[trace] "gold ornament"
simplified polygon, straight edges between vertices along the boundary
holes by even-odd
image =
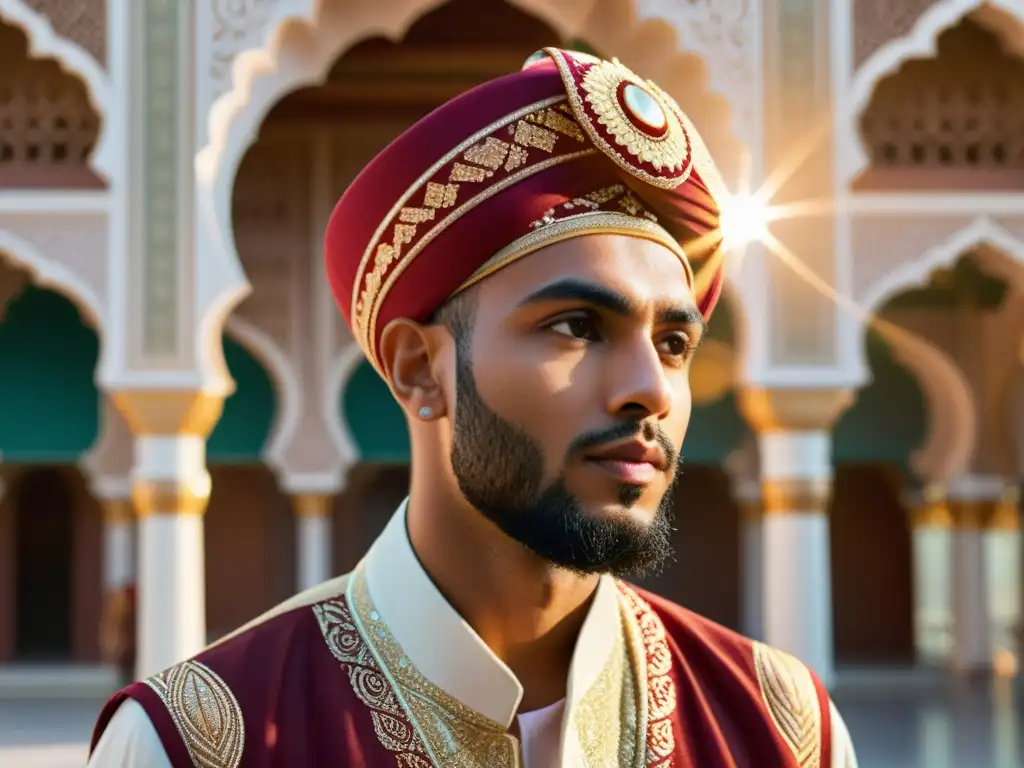
[[[674,119],[678,113],[665,99],[665,93],[651,88],[625,66],[614,59],[593,64],[583,77],[582,88],[598,122],[603,125],[615,142],[640,161],[651,165],[655,170],[676,173],[684,171],[690,163],[690,145],[687,135],[678,119]]]

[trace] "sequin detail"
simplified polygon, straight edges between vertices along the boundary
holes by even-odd
[[[313,606],[322,634],[331,653],[341,663],[355,694],[370,712],[375,732],[382,746],[395,754],[398,764],[407,768],[428,768],[432,765],[422,740],[398,700],[387,677],[380,668],[354,623],[345,599],[339,597]]]
[[[144,681],[159,697],[167,709],[193,763],[196,768],[236,768],[241,764],[245,739],[244,719],[240,705],[227,684],[215,673],[202,663],[190,660],[174,666]]]
[[[799,768],[821,768],[821,712],[816,688],[811,673],[805,665],[794,657],[756,641],[753,646],[754,662],[762,697],[775,726],[792,753]]]

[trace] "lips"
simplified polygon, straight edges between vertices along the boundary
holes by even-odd
[[[586,459],[610,474],[620,482],[639,485],[645,485],[654,481],[660,472],[667,470],[668,463],[664,451],[656,444],[648,444],[635,440],[627,441],[587,455]]]

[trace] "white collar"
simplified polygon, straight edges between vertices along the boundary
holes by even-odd
[[[407,498],[400,506],[359,567],[364,570],[367,589],[377,611],[406,656],[425,678],[472,710],[508,728],[515,718],[523,693],[522,685],[505,663],[496,656],[473,629],[444,598],[420,563],[409,540],[406,525]],[[622,623],[618,589],[612,576],[602,576],[577,640],[567,681],[566,714],[570,713],[604,668],[620,636]]]

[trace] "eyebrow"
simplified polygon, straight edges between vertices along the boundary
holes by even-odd
[[[606,287],[576,279],[564,279],[547,285],[532,293],[519,303],[520,307],[530,304],[547,301],[570,300],[582,301],[608,310],[623,317],[631,317],[640,313],[636,303],[619,293]],[[695,305],[667,307],[659,312],[657,321],[661,324],[697,325],[704,331],[707,327],[703,317]]]

